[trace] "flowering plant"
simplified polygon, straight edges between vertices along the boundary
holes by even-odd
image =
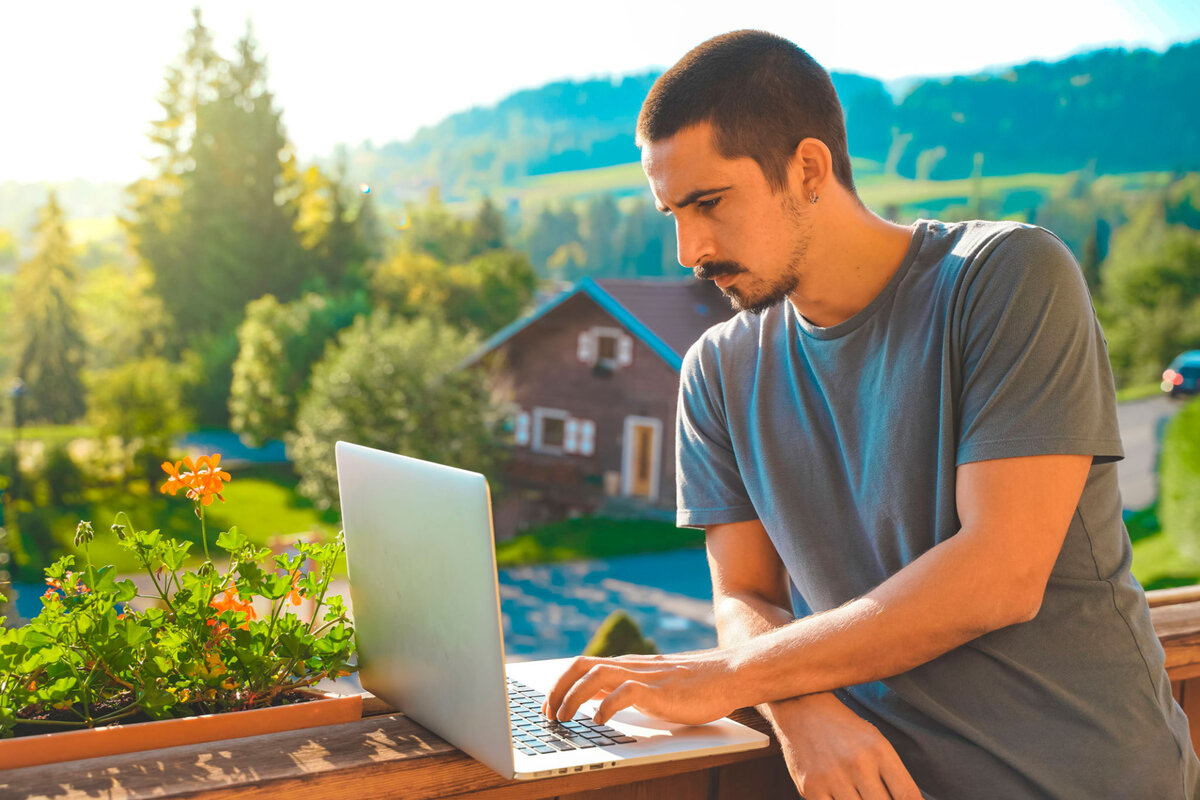
[[[345,551],[342,533],[330,544],[299,543],[297,556],[271,554],[271,549],[253,545],[235,526],[217,535],[215,545],[229,554],[228,568],[222,573],[209,556],[204,512],[231,478],[220,466],[220,454],[161,465],[168,476],[160,491],[174,495],[183,488],[200,521],[205,560],[195,571],[181,569],[192,544],[136,528],[125,512],[118,512],[111,527],[121,546],[133,553],[149,574],[156,594],[140,595],[133,580],[116,578],[113,566],[94,567],[87,550],[95,534],[90,521],[80,521],[74,542],[84,550],[85,569],[72,572],[76,557],[67,554],[45,569],[47,588],[39,615],[22,628],[0,629],[0,737],[104,725],[118,720],[139,721],[263,707],[303,699],[293,690],[355,671],[348,663],[354,652],[353,630],[340,596],[326,597],[336,560]],[[316,598],[310,620],[288,610],[308,598]],[[136,597],[154,598],[156,605],[137,612],[126,605]],[[270,602],[270,612],[259,617],[251,601],[258,596]],[[320,565],[315,573],[301,569],[308,558]]]

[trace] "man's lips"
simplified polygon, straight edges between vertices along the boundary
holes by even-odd
[[[737,279],[738,274],[725,274],[713,278],[714,282],[720,289],[724,290]]]

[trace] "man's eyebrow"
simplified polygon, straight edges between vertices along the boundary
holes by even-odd
[[[683,208],[692,204],[702,197],[711,194],[723,192],[732,188],[732,184],[727,186],[712,188],[703,188],[695,190],[686,195],[677,205],[678,208]],[[661,212],[665,214],[671,214],[670,210],[662,206],[656,200],[656,208]]]

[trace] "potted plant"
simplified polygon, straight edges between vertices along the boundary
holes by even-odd
[[[204,560],[195,571],[182,568],[192,544],[136,528],[125,512],[118,513],[110,530],[148,572],[155,594],[140,596],[133,580],[116,578],[113,566],[95,567],[87,550],[95,534],[90,521],[80,521],[74,539],[83,550],[85,563],[75,572],[75,556],[66,555],[47,568],[43,610],[24,627],[0,630],[0,764],[7,768],[348,721],[361,717],[361,695],[342,697],[305,690],[323,678],[350,674],[355,641],[342,598],[327,595],[335,563],[344,550],[343,535],[326,544],[298,543],[298,555],[272,555],[270,549],[254,545],[234,527],[218,533],[214,544],[230,556],[224,572],[210,559],[204,509],[221,496],[230,474],[220,469],[220,454],[161,465],[168,476],[160,491],[173,495],[183,489],[200,522]],[[316,601],[308,621],[287,610],[310,597]],[[149,597],[156,605],[137,612],[128,604],[136,597]],[[258,615],[251,601],[259,596],[269,603],[269,613]],[[301,569],[309,558],[320,567],[314,572]]]

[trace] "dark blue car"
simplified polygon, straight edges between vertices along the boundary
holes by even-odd
[[[1164,392],[1168,392],[1173,397],[1197,394],[1200,390],[1200,350],[1185,351],[1175,358],[1164,372],[1161,387]]]

